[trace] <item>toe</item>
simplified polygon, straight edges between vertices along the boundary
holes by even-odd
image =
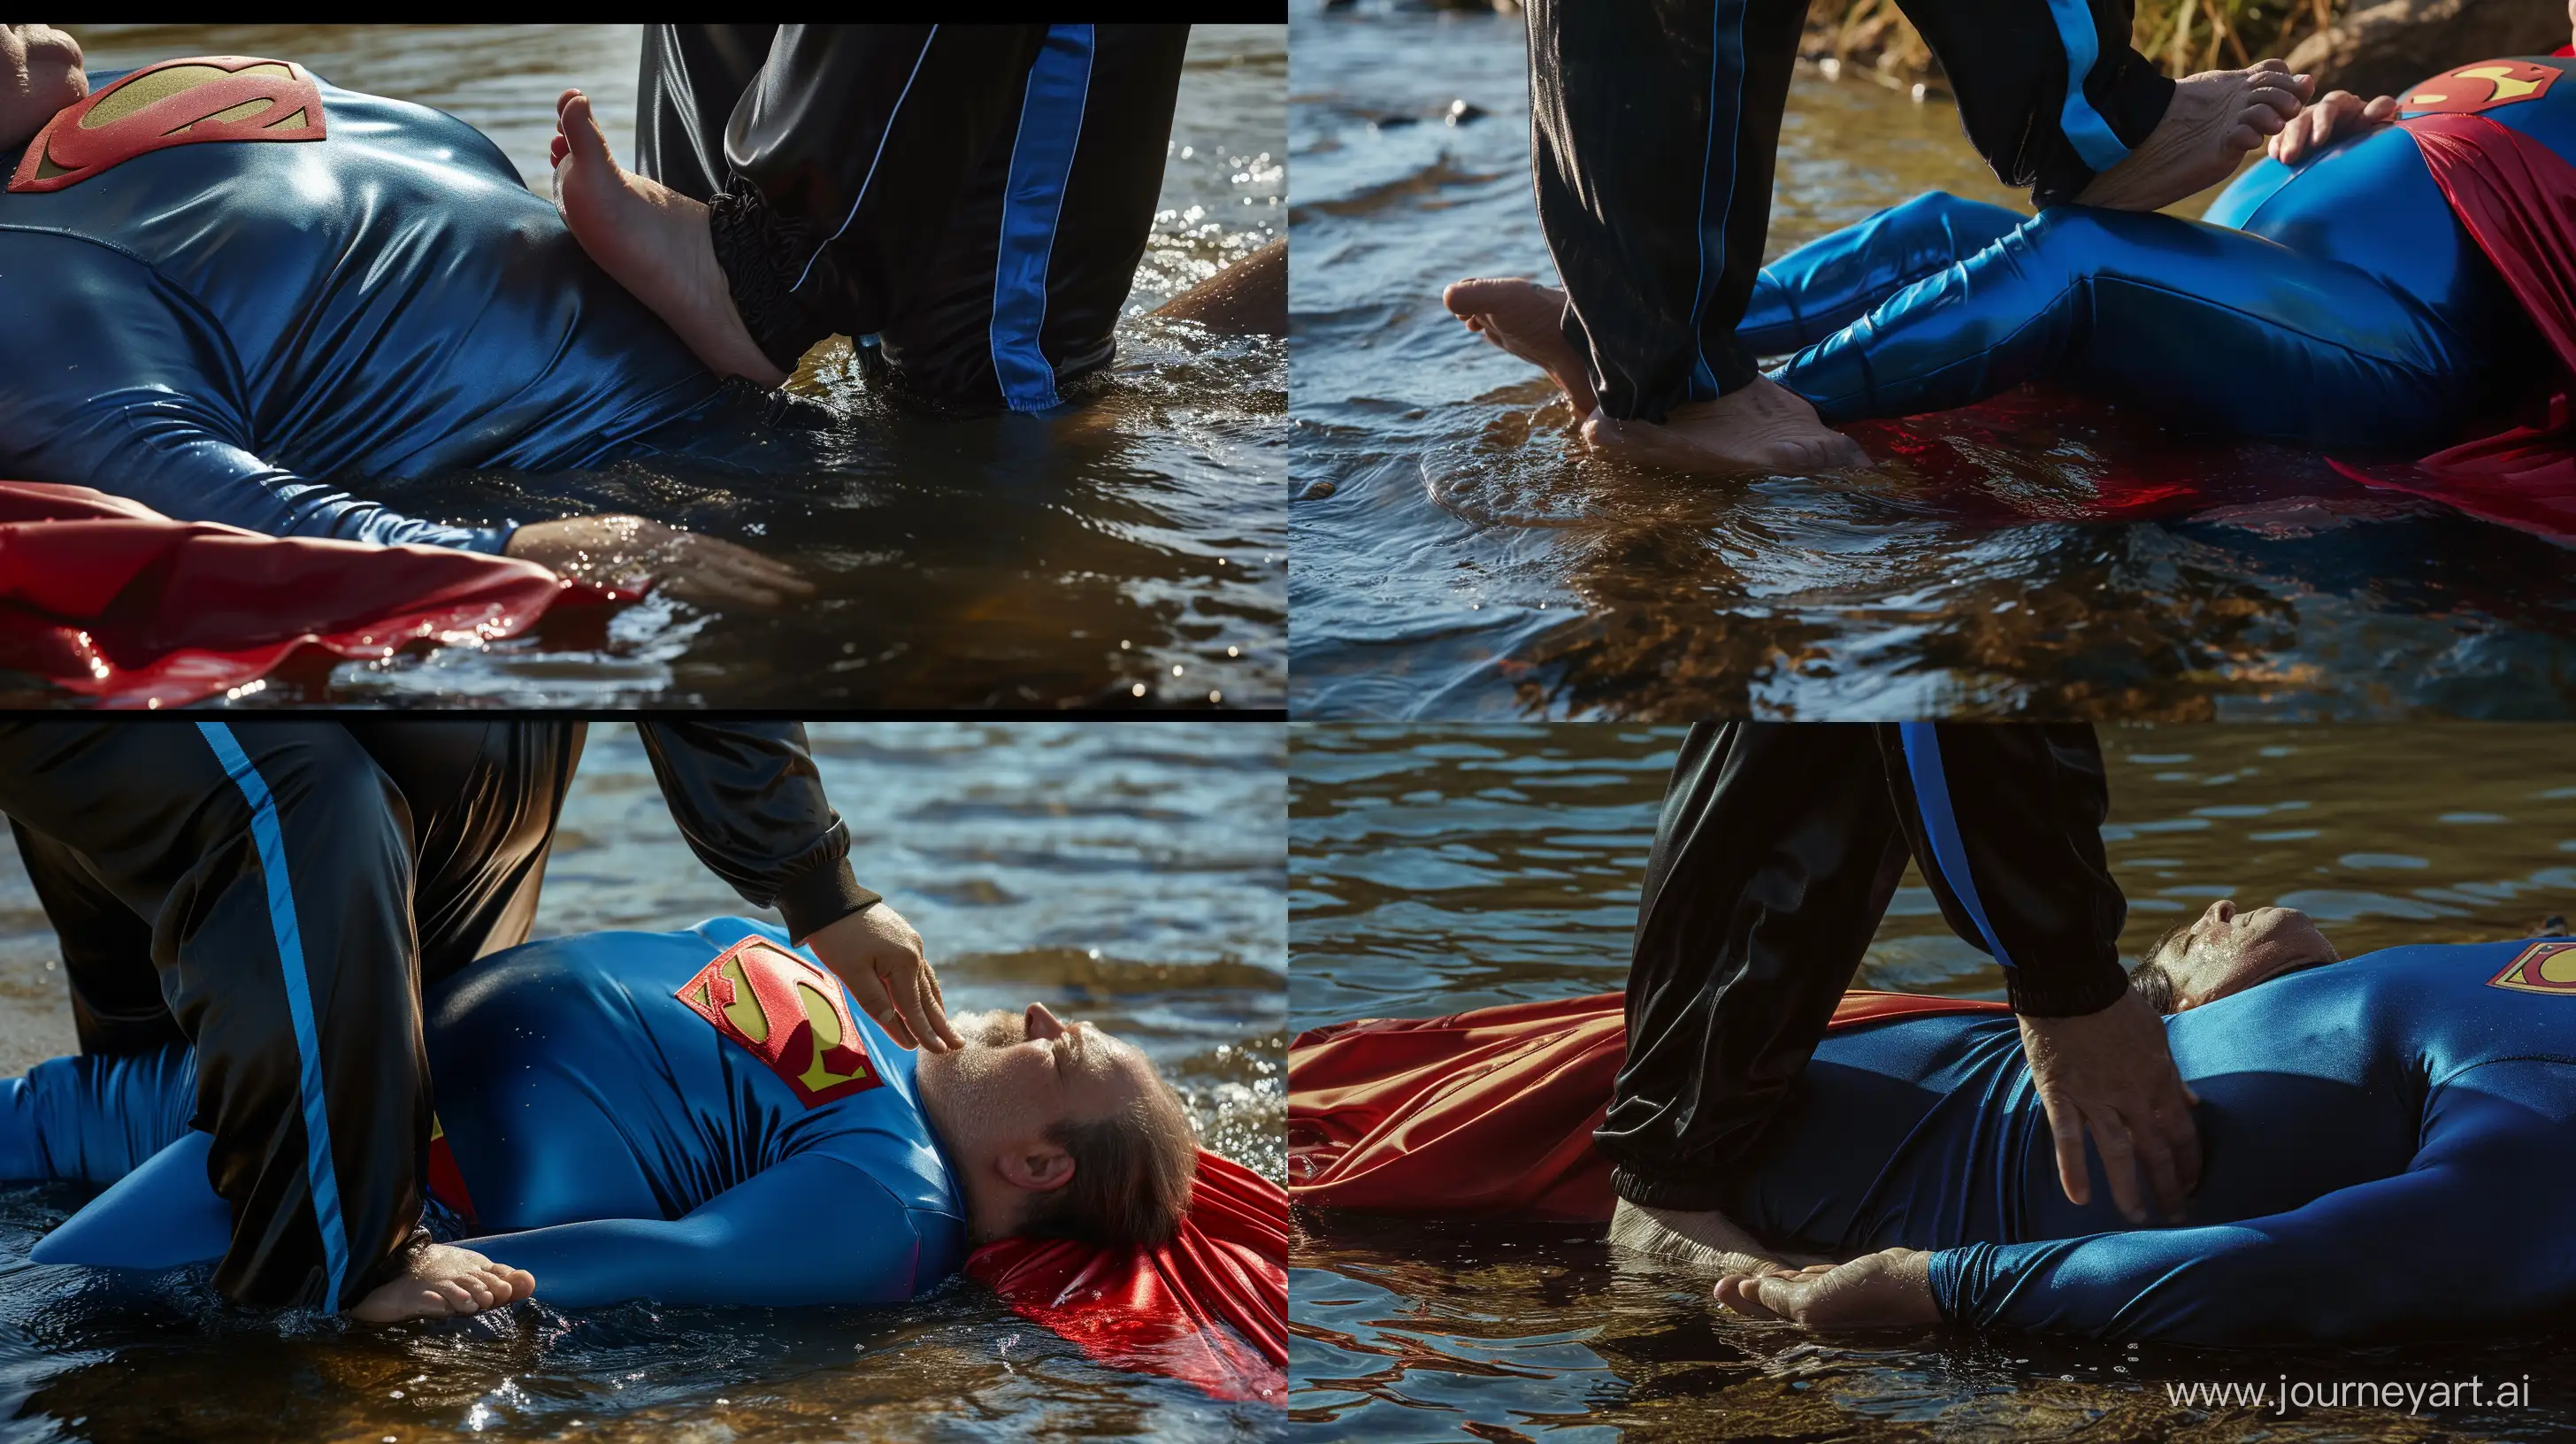
[[[1444,290],[1442,299],[1445,307],[1453,313],[1465,317],[1479,316],[1490,309],[1490,299],[1499,283],[1483,278],[1470,278],[1451,283]]]

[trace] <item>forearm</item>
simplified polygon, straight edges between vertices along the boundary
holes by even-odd
[[[176,520],[213,522],[271,536],[321,538],[381,545],[431,545],[499,554],[512,527],[463,528],[414,518],[277,466],[229,438],[230,409],[205,397],[174,398],[158,386],[89,397],[54,424],[22,465],[32,479],[96,485]]]
[[[700,859],[754,906],[776,906],[785,916],[791,936],[800,941],[827,925],[880,900],[877,894],[859,885],[847,861],[849,834],[826,797],[801,724],[785,722],[717,722],[648,720],[638,726],[658,781],[683,836]]]

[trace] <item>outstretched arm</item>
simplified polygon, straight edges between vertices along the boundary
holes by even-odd
[[[2576,1064],[2514,1059],[2477,1068],[2443,1083],[2428,1102],[2423,1144],[2407,1172],[2328,1193],[2298,1210],[2223,1225],[2103,1234],[2069,1240],[2008,1245],[1982,1243],[1928,1254],[1894,1249],[1803,1276],[1722,1281],[1719,1298],[1742,1309],[1826,1328],[1927,1322],[1936,1317],[1969,1324],[2214,1345],[2363,1342],[2431,1332],[2460,1332],[2545,1316],[2576,1300],[2576,1257],[2565,1246],[2576,1208]]]
[[[929,1287],[956,1264],[944,1245],[926,1240],[910,1209],[864,1171],[832,1158],[811,1154],[788,1158],[676,1220],[601,1220],[486,1236],[470,1241],[477,1253],[535,1276],[537,1298],[559,1308],[588,1307],[644,1297],[674,1304],[771,1306],[880,1303],[904,1300]]]

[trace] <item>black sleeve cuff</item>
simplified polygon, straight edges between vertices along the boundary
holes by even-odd
[[[2099,1012],[2115,1004],[2128,989],[2128,978],[2115,957],[2060,971],[2057,975],[2033,980],[2024,968],[2007,969],[2007,988],[2012,1010],[2018,1015],[2046,1018],[2081,1016]]]
[[[2086,84],[2086,94],[2118,140],[2132,151],[2143,144],[2161,122],[2174,97],[2176,84],[2133,50],[2124,49],[2116,56],[2105,55]],[[2085,163],[2072,144],[2061,137],[2049,160],[2042,165],[2033,193],[2034,204],[2041,207],[2072,202],[2099,174]]]
[[[779,891],[775,903],[785,918],[791,939],[800,944],[819,930],[881,901],[880,895],[859,885],[845,855],[790,880]]]

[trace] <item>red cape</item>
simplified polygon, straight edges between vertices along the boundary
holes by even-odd
[[[2506,282],[2556,355],[2559,374],[2545,379],[2537,401],[2515,426],[2426,456],[2409,467],[2337,467],[2364,483],[2421,494],[2483,518],[2566,541],[2576,539],[2576,398],[2571,398],[2570,373],[2576,373],[2576,168],[2545,146],[2480,114],[2436,113],[2398,122],[2414,136],[2430,173],[2463,226]]]
[[[1364,1020],[1303,1033],[1291,1044],[1288,1101],[1290,1197],[1300,1204],[1389,1212],[1436,1212],[1449,1217],[1545,1217],[1606,1221],[1613,1211],[1609,1161],[1592,1147],[1624,1055],[1624,998],[1613,992],[1552,1002],[1493,1007],[1430,1020]],[[2010,1013],[2006,1003],[1853,990],[1839,1002],[1830,1029],[1891,1018],[1952,1013]]]
[[[1160,1248],[1111,1250],[1059,1239],[1009,1238],[979,1247],[966,1262],[966,1273],[998,1292],[1017,1312],[1080,1346],[1087,1355],[1113,1367],[1163,1374],[1192,1383],[1215,1398],[1279,1403],[1285,1401],[1287,1198],[1276,1185],[1237,1164],[1202,1149],[1191,1207],[1176,1238]]]
[[[410,643],[478,644],[524,632],[553,606],[614,600],[528,562],[449,549],[271,537],[213,523],[183,523],[85,487],[0,481],[0,669],[34,675],[107,706],[156,708],[193,702],[253,682],[309,646],[336,658],[379,659]]]

